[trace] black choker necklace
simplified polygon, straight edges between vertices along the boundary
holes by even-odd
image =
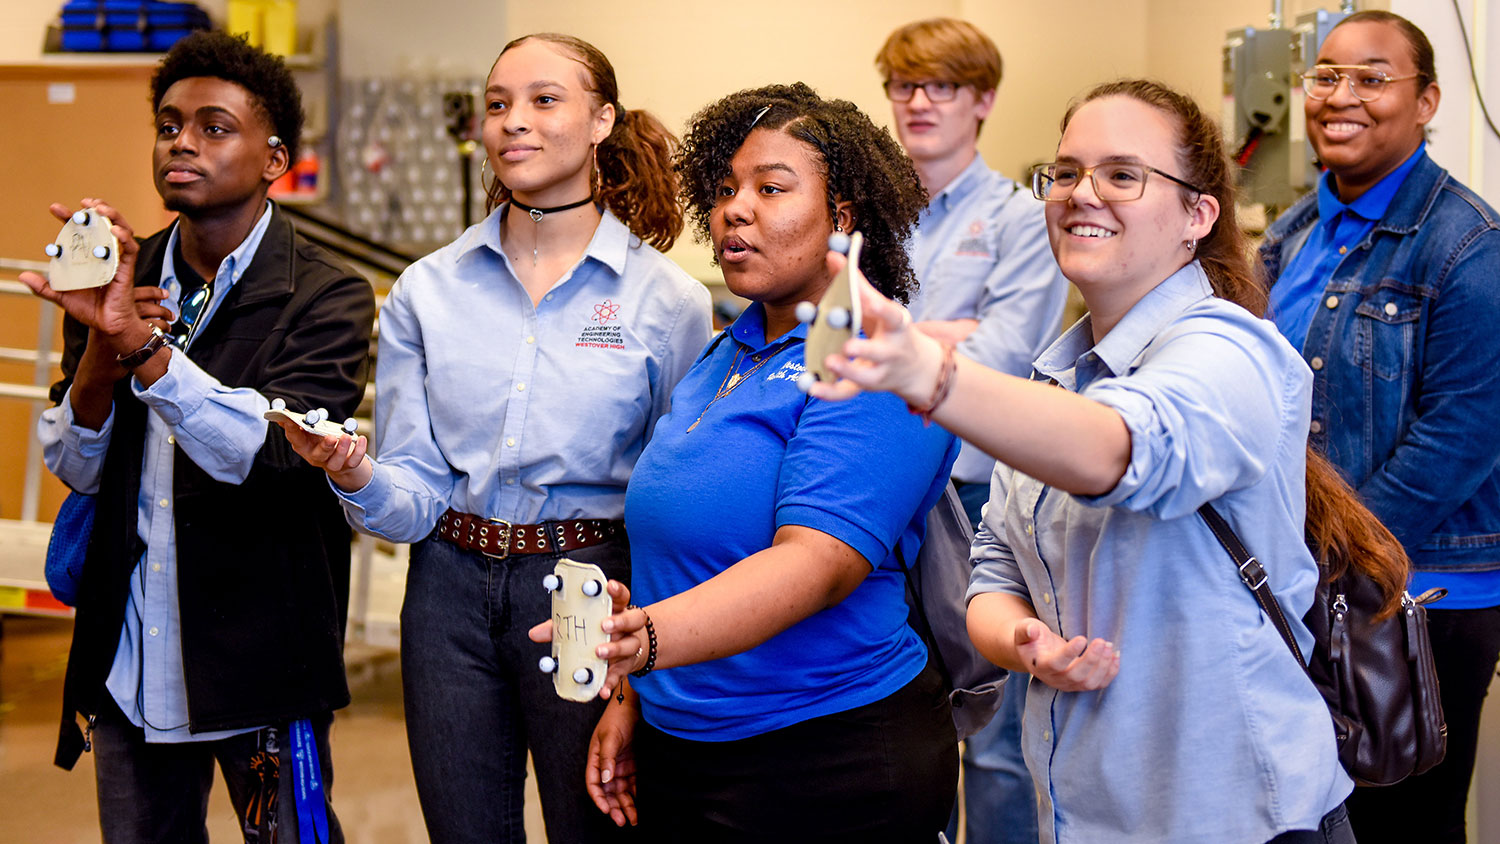
[[[529,206],[512,197],[510,201],[512,205],[528,213],[534,222],[540,222],[545,214],[569,210],[580,207],[593,202],[593,197],[591,196],[578,201],[568,204],[545,208],[541,208]]]

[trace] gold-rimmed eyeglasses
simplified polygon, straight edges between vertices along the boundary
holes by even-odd
[[[1044,201],[1059,202],[1068,200],[1085,177],[1091,180],[1094,193],[1103,201],[1112,202],[1134,201],[1143,195],[1148,174],[1156,174],[1200,194],[1207,192],[1164,171],[1143,164],[1131,162],[1106,162],[1088,168],[1069,163],[1053,162],[1037,165],[1031,169],[1031,186],[1034,197]]]
[[[1334,94],[1341,80],[1348,80],[1351,93],[1362,102],[1371,102],[1379,98],[1393,82],[1419,78],[1421,74],[1413,74],[1393,77],[1379,69],[1363,65],[1317,65],[1302,74],[1303,86],[1307,95],[1316,100],[1325,100]]]
[[[889,100],[903,103],[911,101],[917,89],[922,90],[929,101],[935,103],[953,101],[962,83],[941,80],[918,82],[891,79],[885,82],[883,87]]]

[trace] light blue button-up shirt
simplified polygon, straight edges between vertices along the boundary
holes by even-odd
[[[1051,252],[1043,212],[1043,204],[1017,183],[989,168],[979,154],[952,182],[932,197],[921,217],[912,241],[913,263],[920,286],[909,307],[914,320],[977,319],[980,324],[957,348],[960,353],[993,369],[1024,377],[1030,375],[1032,361],[1056,336],[1069,288]],[[976,446],[964,442],[952,476],[966,482],[988,482],[995,461]]]
[[[143,730],[147,742],[212,741],[251,729],[190,733],[183,667],[177,575],[173,482],[175,449],[179,447],[203,470],[220,482],[242,483],[267,435],[263,414],[270,402],[252,388],[227,388],[183,354],[171,354],[166,373],[148,388],[132,378],[132,391],[148,408],[137,524],[147,549],[132,574],[123,628],[106,686],[128,720]],[[38,427],[46,464],[60,479],[79,492],[97,492],[114,420],[113,412],[97,432],[77,425],[72,417],[71,389],[58,406],[44,411]],[[245,240],[220,263],[213,282],[213,295],[200,323],[199,332],[250,265],[273,215],[270,202]],[[165,249],[160,287],[177,289],[174,257],[179,233],[175,225]]]
[[[1096,499],[1069,495],[1003,466],[997,468],[992,498],[974,548],[975,570],[968,593],[1002,592],[1026,599],[1049,628],[1066,639],[1080,635],[1111,640],[1121,652],[1120,672],[1109,686],[1096,692],[1060,692],[1032,678],[1023,717],[1023,751],[1040,795],[1039,825],[1045,842],[1260,844],[1289,829],[1313,829],[1353,788],[1336,755],[1336,742],[1328,708],[1195,510],[1211,500],[1262,564],[1304,653],[1313,641],[1301,619],[1312,602],[1318,571],[1303,541],[1305,452],[1310,414],[1311,371],[1271,323],[1213,296],[1201,268],[1193,262],[1144,296],[1097,345],[1087,317],[1059,338],[1036,363],[1037,373],[1119,412],[1131,435],[1130,465],[1114,490]]]
[[[372,481],[353,494],[339,492],[351,526],[401,543],[424,539],[446,508],[519,523],[578,518],[620,518],[629,475],[655,424],[668,407],[671,391],[707,342],[711,328],[709,291],[606,212],[582,258],[534,305],[499,243],[503,206],[452,242],[404,271],[381,309],[377,370],[376,459]]]

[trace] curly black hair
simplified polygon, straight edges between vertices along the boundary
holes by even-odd
[[[179,40],[162,59],[151,80],[153,115],[159,110],[164,95],[173,84],[184,79],[199,77],[219,78],[239,85],[249,93],[251,102],[281,140],[287,152],[289,163],[296,163],[304,121],[300,91],[291,73],[281,58],[249,45],[243,36],[233,36],[221,31],[198,31]]]
[[[682,195],[698,242],[709,242],[709,226],[720,184],[731,173],[730,161],[753,129],[779,130],[808,144],[820,162],[827,187],[828,209],[832,217],[838,201],[850,201],[855,228],[866,238],[859,266],[871,283],[886,296],[905,302],[918,285],[907,253],[907,242],[928,197],[910,160],[886,130],[877,127],[850,101],[821,98],[812,87],[798,83],[743,90],[729,95],[698,112],[690,122],[675,165],[682,180]]]

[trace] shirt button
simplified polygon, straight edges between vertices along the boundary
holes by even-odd
[[[159,507],[165,508],[169,506],[169,500],[165,498],[159,499]]]
[[[1052,602],[1052,595],[1049,593],[1043,593],[1043,596],[1042,596],[1044,604],[1050,605]]]
[[[1321,422],[1317,420],[1312,420],[1310,424],[1310,432],[1316,434],[1322,432],[1323,426]]]
[[[1335,309],[1339,303],[1339,298],[1331,294],[1325,301],[1326,308]]]
[[[762,356],[758,355],[752,355],[752,362],[760,362]]]
[[[1034,531],[1033,525],[1028,523],[1025,527],[1025,532],[1028,536],[1033,535]]]
[[[515,389],[519,392],[525,391],[526,387],[525,382],[518,382]]]
[[[509,477],[504,480],[507,485],[513,485],[516,481],[514,477]]]
[[[546,301],[550,301],[554,299],[554,294],[552,293],[548,293],[545,297]]]
[[[1321,370],[1325,364],[1321,357],[1315,357],[1310,360],[1310,365],[1313,370]]]
[[[528,336],[525,341],[528,344],[535,344],[535,336]]]
[[[175,445],[175,436],[171,435],[167,438],[168,443]]]
[[[158,563],[153,563],[150,569],[154,572],[160,572],[162,566]]]
[[[1347,253],[1347,247],[1341,245],[1338,249],[1338,254],[1342,255]]]
[[[1387,315],[1392,316],[1396,315],[1398,311],[1397,305],[1393,302],[1389,302],[1384,305],[1384,311]]]
[[[510,447],[514,447],[516,443],[515,437],[510,437],[506,439],[506,445]]]
[[[1042,734],[1042,742],[1050,742],[1052,737],[1050,730],[1044,730]]]
[[[154,637],[159,634],[159,629],[154,626],[149,629],[149,634]]]

